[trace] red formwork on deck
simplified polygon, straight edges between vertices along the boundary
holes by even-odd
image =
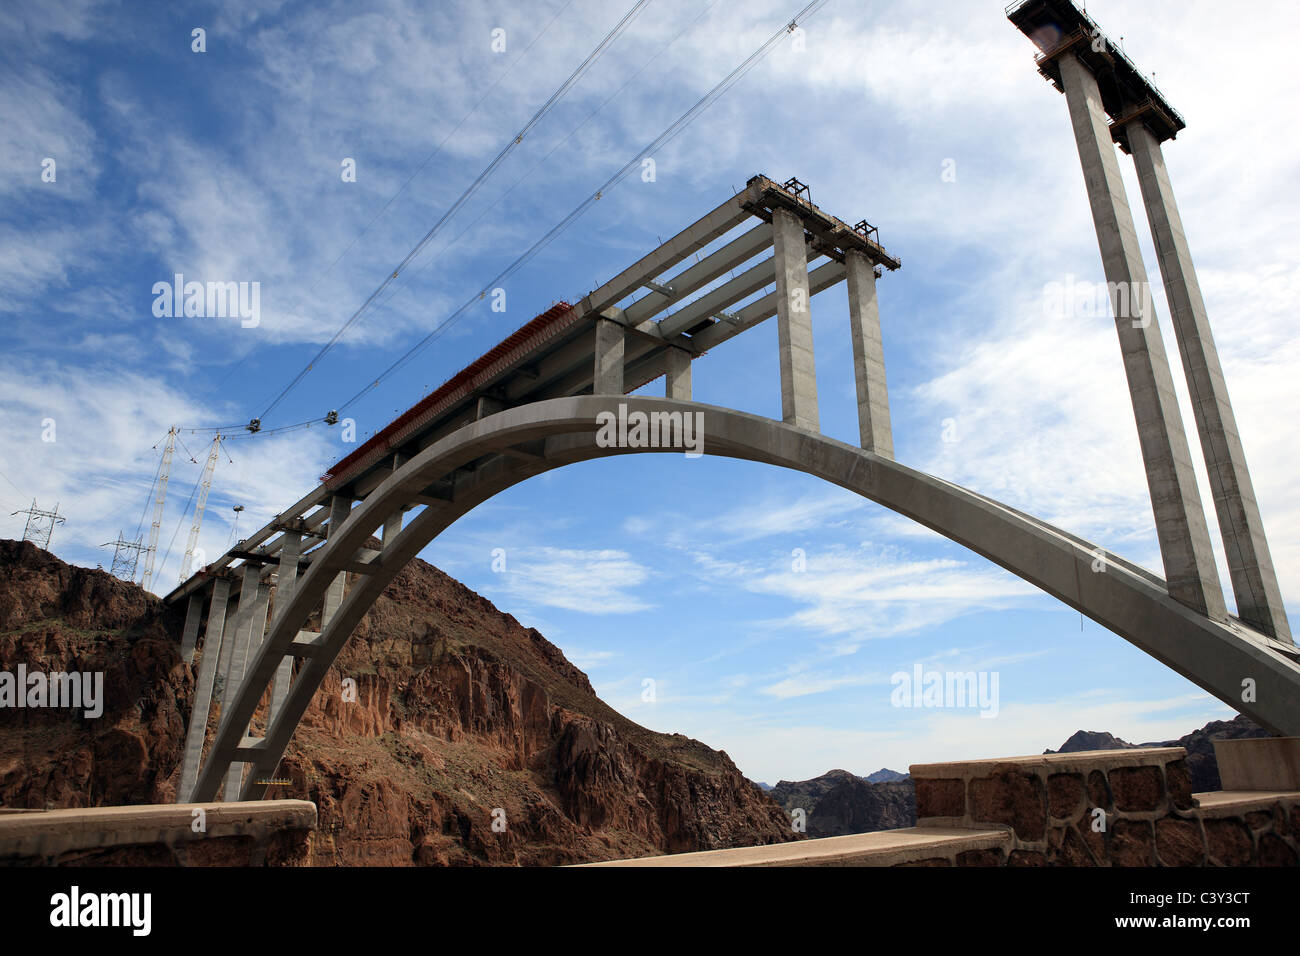
[[[439,415],[463,400],[510,365],[525,357],[540,345],[576,324],[580,316],[569,303],[561,301],[537,316],[451,378],[333,466],[320,480],[328,489],[337,490],[417,434]]]

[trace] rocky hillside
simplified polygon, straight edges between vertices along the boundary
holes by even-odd
[[[911,780],[874,783],[838,768],[811,780],[798,782],[780,781],[769,793],[789,812],[802,807],[806,812],[807,836],[812,837],[825,837],[913,826],[916,819],[915,796]]]
[[[274,795],[312,799],[320,810],[312,852],[316,864],[551,864],[792,840],[782,808],[741,775],[727,755],[682,736],[653,733],[619,715],[596,697],[586,676],[539,634],[428,564],[416,560],[396,579],[359,627],[314,700],[276,776],[291,781]],[[70,566],[29,544],[0,540],[0,670],[103,671],[106,707],[98,720],[67,710],[0,710],[0,807],[31,807],[170,802],[174,797],[195,671],[178,658],[180,616],[143,591],[104,573]],[[345,703],[340,689],[346,676],[358,681],[357,700]]]
[[[1192,790],[1196,793],[1221,790],[1221,784],[1213,747],[1213,740],[1264,737],[1271,735],[1242,714],[1229,721],[1214,721],[1176,740],[1138,744],[1132,744],[1105,732],[1078,731],[1067,740],[1058,751],[1048,750],[1044,753],[1061,753],[1142,747],[1184,747],[1188,754],[1187,762],[1192,780]]]

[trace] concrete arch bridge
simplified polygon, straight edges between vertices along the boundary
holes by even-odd
[[[702,453],[794,469],[848,489],[943,534],[1077,609],[1271,730],[1300,736],[1300,653],[1291,641],[1282,607],[1258,583],[1261,562],[1228,540],[1240,619],[1226,613],[1199,499],[1180,479],[1178,455],[1147,454],[1183,434],[1176,406],[1154,425],[1145,405],[1151,391],[1133,386],[1139,431],[1161,439],[1143,443],[1166,574],[1163,578],[1028,515],[894,460],[876,290],[884,271],[900,268],[865,220],[852,227],[813,205],[803,184],[755,177],[738,193],[574,305],[559,303],[503,341],[335,466],[318,487],[167,596],[169,602],[188,601],[182,652],[192,659],[201,628],[205,634],[178,801],[260,799],[313,695],[355,627],[397,572],[444,529],[479,504],[533,476],[595,458],[638,453]],[[778,320],[783,421],[692,401],[693,360],[773,316]],[[815,294],[846,281],[861,433],[857,447],[819,433],[810,313]],[[224,676],[219,727],[208,747],[205,732],[217,674]],[[1157,332],[1141,341],[1154,374],[1170,375]],[[627,394],[662,376],[664,398]],[[655,424],[658,448],[637,428]],[[308,632],[305,624],[320,609],[321,630]]]

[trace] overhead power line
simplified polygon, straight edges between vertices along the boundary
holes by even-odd
[[[314,293],[320,284],[373,226],[392,204],[441,151],[446,144],[478,110],[487,99],[527,56],[531,49],[549,30],[571,4],[572,0],[565,0],[548,22],[529,42],[519,54],[490,84],[468,112],[464,114],[453,129],[440,140],[433,150],[376,212],[365,225],[314,281],[308,294]],[[214,388],[218,388],[248,360],[255,350],[250,350],[219,379]]]
[[[367,309],[401,273],[443,227],[481,187],[524,138],[568,92],[626,29],[650,0],[639,0],[609,32],[579,66],[507,143],[408,253],[310,361],[271,402],[256,421],[267,418],[364,313]]]
[[[486,296],[491,289],[507,279],[577,220],[606,193],[639,167],[643,160],[665,146],[755,66],[765,58],[782,38],[823,6],[827,0],[813,0],[709,91],[560,222],[414,346],[340,407],[339,411],[345,411],[388,377],[402,368],[464,314],[473,304]]]

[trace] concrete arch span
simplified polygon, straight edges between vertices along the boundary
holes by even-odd
[[[625,406],[628,413],[703,413],[703,454],[756,461],[807,473],[864,496],[961,544],[1078,610],[1273,732],[1300,736],[1300,665],[1265,637],[1235,621],[1213,622],[1170,597],[1161,578],[1108,553],[1103,571],[1092,570],[1099,550],[1094,545],[978,494],[848,444],[755,415],[693,402],[635,396],[580,396],[542,401],[509,409],[474,422],[441,439],[404,464],[355,508],[319,551],[276,617],[217,733],[192,797],[197,802],[213,801],[232,762],[252,765],[242,788],[242,799],[260,798],[293,733],[328,670],[356,626],[400,569],[453,522],[496,494],[538,474],[598,457],[655,451],[682,454],[681,448],[616,448],[597,444],[598,416]],[[416,501],[428,502],[374,558],[319,636],[307,640],[298,634],[330,584],[388,519]],[[247,739],[244,734],[284,655],[305,658],[279,712],[271,717],[264,739]],[[448,500],[429,500],[427,490],[450,477],[454,483]],[[1254,700],[1242,700],[1244,680],[1254,681]]]

